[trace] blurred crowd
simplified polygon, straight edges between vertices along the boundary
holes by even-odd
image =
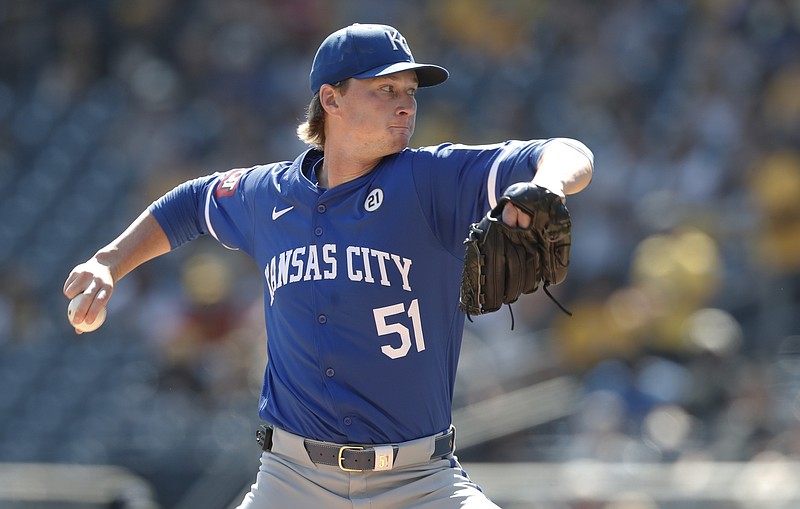
[[[587,458],[615,461],[670,461],[690,457],[746,462],[769,453],[800,460],[800,94],[800,3],[796,0],[503,0],[458,0],[386,2],[367,0],[4,0],[0,5],[0,244],[0,357],[27,348],[26,359],[75,341],[66,324],[61,286],[69,270],[119,233],[150,202],[185,179],[227,169],[292,158],[304,148],[294,133],[310,97],[306,79],[314,51],[327,33],[355,21],[391,23],[406,36],[417,60],[441,64],[452,72],[448,83],[420,92],[415,147],[443,142],[479,143],[560,136],[582,139],[595,153],[596,172],[590,188],[567,202],[575,222],[570,277],[553,292],[575,315],[569,318],[539,294],[515,304],[517,328],[529,334],[525,342],[510,334],[504,310],[470,324],[464,354],[481,348],[484,362],[462,366],[456,404],[562,373],[581,380],[582,394],[572,417],[507,439],[504,446],[474,454],[472,459],[560,461]],[[203,240],[143,267],[119,284],[105,328],[80,340],[113,335],[142,346],[152,397],[186,395],[208,412],[245,412],[236,424],[248,433],[264,362],[260,272],[242,257]],[[9,416],[24,398],[0,400],[0,460],[41,460],[43,453],[4,445],[16,437]],[[108,451],[98,461],[119,459]],[[518,367],[503,374],[504,361]]]

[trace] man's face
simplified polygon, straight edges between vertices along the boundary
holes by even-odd
[[[380,77],[364,79],[352,79],[348,85],[347,90],[341,97],[343,123],[348,132],[348,141],[360,145],[365,155],[380,157],[398,152],[407,147],[415,128],[416,104],[415,94],[418,87],[418,81],[415,72],[410,70]]]

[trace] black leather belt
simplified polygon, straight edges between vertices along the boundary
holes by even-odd
[[[304,445],[310,460],[316,464],[336,466],[345,471],[354,472],[390,470],[402,445],[342,445],[308,439],[304,439]],[[420,461],[439,459],[451,455],[455,448],[455,428],[451,426],[448,432],[434,439],[434,450],[429,458],[421,458]],[[257,433],[257,438],[264,451],[271,450],[272,442],[272,428],[263,425]]]

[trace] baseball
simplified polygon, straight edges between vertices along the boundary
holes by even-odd
[[[84,322],[76,323],[73,320],[73,316],[82,299],[88,298],[90,297],[84,294],[80,294],[71,300],[68,307],[67,314],[68,319],[73,326],[78,330],[82,332],[91,332],[99,328],[103,324],[106,317],[106,309],[104,306],[95,319],[93,323],[89,324]]]

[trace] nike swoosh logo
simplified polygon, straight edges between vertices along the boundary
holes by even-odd
[[[283,209],[279,211],[276,207],[273,207],[272,216],[272,221],[276,220],[283,215],[290,211],[295,207],[291,206],[290,207]]]

